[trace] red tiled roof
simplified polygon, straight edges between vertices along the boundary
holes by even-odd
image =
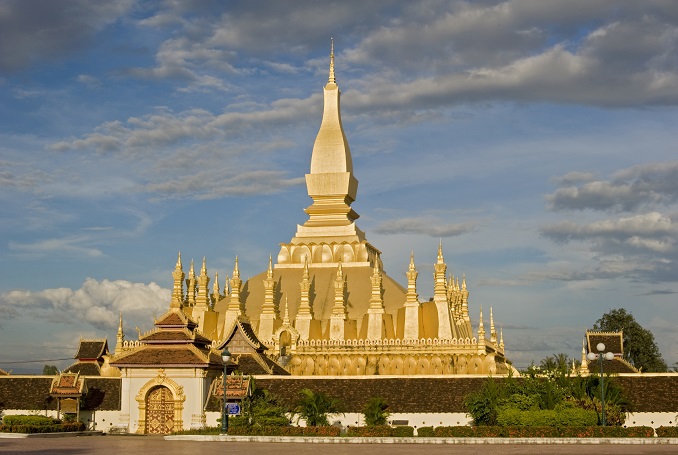
[[[104,355],[107,349],[107,341],[104,339],[93,340],[89,340],[81,339],[78,350],[74,358],[79,359],[89,359],[93,360],[98,359],[103,355]]]
[[[588,346],[588,351],[591,352],[598,353],[597,344],[602,343],[605,345],[605,352],[611,352],[617,355],[623,355],[623,332],[603,332],[587,331],[586,334]]]
[[[156,331],[144,336],[140,337],[140,341],[145,342],[170,341],[168,342],[185,341],[192,341],[193,337],[191,335],[185,328],[184,330],[160,330]]]
[[[81,375],[92,376],[101,376],[101,372],[100,365],[95,361],[77,361],[77,362],[65,369],[63,373],[77,373]]]
[[[197,323],[191,319],[186,316],[183,312],[179,311],[170,311],[154,322],[157,327],[186,327],[190,329],[197,327]]]
[[[63,396],[82,395],[84,388],[84,379],[79,377],[78,373],[63,373],[53,380],[50,391],[50,394],[54,396]]]
[[[168,346],[152,345],[148,345],[123,356],[111,362],[111,365],[116,366],[137,365],[135,366],[152,365],[197,365],[205,366],[218,364],[222,363],[220,356],[210,351],[203,351],[191,345],[174,345]]]

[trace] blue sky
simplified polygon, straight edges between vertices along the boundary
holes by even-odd
[[[450,273],[467,275],[474,326],[480,309],[492,307],[496,324],[502,326],[509,358],[521,368],[559,351],[579,358],[583,334],[606,310],[624,307],[655,335],[667,364],[678,362],[678,243],[678,146],[678,3],[669,0],[619,1],[558,0],[460,1],[166,1],[4,0],[0,10],[0,367],[14,372],[40,370],[45,362],[65,367],[73,355],[80,337],[106,337],[114,343],[119,311],[123,311],[127,337],[152,327],[153,318],[168,309],[176,253],[181,250],[185,266],[206,256],[209,276],[230,274],[237,254],[243,278],[259,273],[306,218],[303,209],[310,204],[303,181],[320,120],[331,36],[335,41],[337,82],[342,90],[342,117],[360,186],[354,208],[361,216],[357,223],[381,252],[387,273],[403,282],[411,250],[416,254],[421,298],[432,296],[432,267],[441,238]]]

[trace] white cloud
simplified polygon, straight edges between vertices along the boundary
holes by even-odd
[[[0,311],[7,317],[28,316],[60,322],[65,322],[75,320],[87,323],[98,329],[109,330],[117,327],[120,311],[128,323],[147,325],[154,315],[158,315],[168,310],[171,290],[162,288],[154,283],[144,284],[121,280],[111,281],[106,279],[99,281],[88,277],[80,289],[58,288],[39,291],[15,290],[0,294]]]
[[[593,180],[587,174],[585,180],[575,181],[567,177],[573,174],[568,174],[560,179],[557,183],[568,185],[546,196],[546,200],[552,210],[622,210],[629,211],[644,207],[651,207],[661,204],[678,202],[678,160],[669,162],[644,164],[618,171],[611,180]],[[577,187],[576,183],[583,183]]]
[[[72,237],[74,238],[48,239],[29,243],[9,242],[9,250],[14,252],[20,256],[26,258],[30,258],[43,257],[56,254],[79,257],[85,257],[94,258],[103,256],[103,252],[99,248],[85,246],[89,239],[85,238]]]
[[[462,235],[475,229],[475,223],[471,222],[461,223],[447,223],[438,219],[424,218],[399,218],[401,219],[387,220],[380,223],[371,230],[380,234],[424,234],[435,238],[444,237],[452,237]]]

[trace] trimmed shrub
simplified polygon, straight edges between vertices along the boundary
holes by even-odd
[[[243,426],[239,427],[229,428],[228,435],[257,436],[339,436],[341,431],[340,427],[328,426],[297,427],[295,426],[274,426],[268,427],[254,426],[252,427]]]
[[[194,428],[186,430],[178,431],[171,433],[174,435],[217,435],[221,433],[221,426],[211,427]]]
[[[674,438],[678,437],[678,427],[676,426],[670,426],[672,427],[664,426],[660,426],[660,427],[656,429],[657,436],[660,437],[665,437]]]
[[[434,428],[432,426],[429,426],[425,427],[421,427],[417,429],[417,436],[422,437],[433,437],[435,436],[434,432]]]
[[[523,411],[512,408],[501,408],[498,410],[497,421],[498,426],[511,426],[552,427],[571,426],[583,427],[588,426],[595,426],[598,421],[598,416],[595,411],[578,408],[573,408],[565,407],[554,410],[527,410]]]
[[[77,422],[73,423],[45,425],[0,425],[0,432],[11,433],[48,433],[71,432],[83,431],[87,428],[85,424],[81,422]]]
[[[654,437],[654,430],[650,427],[630,427],[626,428],[615,426],[587,426],[583,427],[565,426],[548,426],[544,427],[530,426],[477,426],[473,427],[467,426],[460,426],[456,427],[436,427],[433,434],[438,437],[505,437],[528,438],[577,438],[604,437],[613,438],[636,437]]]
[[[392,427],[384,425],[378,426],[350,427],[347,428],[347,436],[352,437],[413,437],[414,433],[414,428],[410,426],[402,426]]]
[[[50,417],[38,415],[7,415],[2,418],[4,424],[12,426],[15,425],[32,425],[36,426],[43,425],[53,425],[61,422],[57,419]]]
[[[349,426],[347,429],[346,435],[350,437],[388,437],[392,436],[392,429],[390,426],[382,425],[374,425],[370,426],[359,427]]]
[[[410,426],[395,426],[397,427],[393,427],[393,429],[392,436],[397,437],[413,437],[414,435],[414,427]]]
[[[447,427],[436,427],[433,434],[437,437],[499,437],[502,427],[492,426],[451,426]]]

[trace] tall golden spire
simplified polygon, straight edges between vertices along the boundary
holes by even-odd
[[[302,280],[300,283],[300,302],[297,313],[297,316],[304,315],[312,315],[312,309],[310,303],[310,278],[308,265],[308,261],[306,258],[304,261],[304,267],[302,275]]]
[[[438,329],[437,338],[442,340],[454,338],[454,327],[452,324],[450,313],[446,274],[447,266],[444,260],[442,245],[442,239],[439,244],[437,256],[437,261],[434,265],[434,300],[438,315]]]
[[[480,310],[478,330],[478,338],[477,342],[478,342],[479,351],[485,352],[486,339],[485,338],[485,331],[484,327],[482,310],[482,306],[481,305]]]
[[[340,108],[340,92],[336,83],[334,61],[333,40],[332,45],[328,83],[324,86],[324,109],[320,128],[314,144],[311,159],[310,173],[306,175],[306,182],[309,196],[314,200],[314,204],[305,210],[311,217],[304,226],[346,226],[359,217],[349,206],[355,200],[357,191],[357,181],[353,175],[353,168],[350,148],[346,139],[341,121]]]
[[[311,284],[307,258],[305,257],[301,283],[299,283],[300,287],[300,300],[295,319],[295,328],[299,333],[301,340],[305,341],[309,339],[311,331],[311,326],[313,317],[310,299],[310,288]]]
[[[238,261],[238,257],[236,255],[234,268],[232,277],[230,281],[231,287],[230,302],[229,300],[228,309],[234,311],[240,314],[244,313],[243,305],[242,305],[240,292],[242,283],[240,276]]]
[[[197,308],[206,312],[209,308],[210,299],[209,296],[209,283],[210,279],[207,274],[206,262],[206,258],[203,257],[201,269],[200,274],[198,278],[198,286],[197,297],[195,301],[196,310]]]
[[[175,267],[175,269],[172,274],[174,280],[173,287],[172,299],[170,305],[170,309],[174,310],[178,310],[182,307],[184,298],[183,291],[183,284],[185,275],[183,271],[181,257],[181,252],[179,252],[177,261]]]
[[[124,340],[123,324],[122,311],[120,313],[119,322],[119,326],[116,339],[115,355],[120,355],[122,352]]]
[[[309,172],[305,176],[308,195],[314,202],[304,210],[309,217],[303,225],[298,225],[296,234],[287,245],[282,243],[276,267],[285,268],[302,268],[305,254],[298,254],[302,245],[312,250],[325,250],[322,254],[309,256],[310,265],[336,266],[340,259],[346,267],[367,266],[373,267],[376,262],[382,267],[379,251],[366,241],[365,234],[354,224],[359,216],[351,206],[357,196],[358,182],[353,173],[353,166],[350,148],[343,129],[340,111],[340,91],[336,82],[334,44],[332,39],[331,44],[328,81],[323,88],[323,111],[321,123],[312,150]],[[343,245],[338,250],[332,245]]]
[[[275,282],[273,273],[272,260],[272,256],[269,256],[269,261],[266,278],[263,281],[265,291],[264,292],[264,302],[263,302],[261,314],[266,314],[275,315]]]
[[[417,281],[418,273],[416,269],[414,257],[414,253],[412,250],[410,258],[410,261],[406,275],[408,281],[405,305],[405,317],[403,333],[403,339],[414,340],[419,339],[420,335],[419,328],[419,301],[417,291]]]
[[[194,269],[194,262],[192,259],[191,262],[187,282],[187,305],[192,308],[196,302],[196,277]]]
[[[220,291],[220,286],[219,281],[218,272],[215,272],[215,276],[213,286],[212,303],[213,305],[217,303],[221,298]]]

